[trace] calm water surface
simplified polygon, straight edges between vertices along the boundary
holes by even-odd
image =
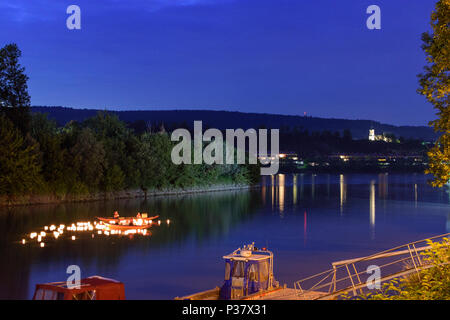
[[[66,267],[73,264],[81,266],[82,276],[98,275],[118,279],[125,283],[127,299],[170,299],[221,285],[224,272],[222,257],[245,243],[255,242],[257,246],[268,246],[275,254],[275,275],[278,280],[291,286],[295,280],[328,269],[333,261],[366,255],[408,242],[447,232],[450,228],[450,197],[447,189],[434,189],[426,184],[428,177],[420,174],[399,175],[395,174],[354,174],[350,175],[326,174],[300,174],[265,177],[260,188],[248,191],[226,192],[155,198],[144,201],[140,199],[75,204],[34,206],[0,210],[0,299],[28,299],[32,297],[35,284],[66,280]],[[152,236],[101,236],[92,232],[78,233],[73,241],[68,233],[56,240],[47,235],[44,249],[34,241],[22,245],[21,240],[51,224],[70,224],[79,221],[94,221],[96,216],[110,216],[115,209],[123,216],[135,215],[138,211],[159,214],[163,223],[151,228]],[[169,226],[164,222],[170,218]]]

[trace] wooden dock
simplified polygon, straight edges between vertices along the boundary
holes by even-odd
[[[314,300],[319,298],[327,294],[326,292],[310,291],[306,292],[303,294],[299,295],[295,289],[291,288],[281,288],[278,290],[273,291],[260,295],[256,295],[245,298],[245,300]]]

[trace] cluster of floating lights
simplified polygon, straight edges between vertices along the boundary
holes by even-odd
[[[56,241],[65,231],[76,232],[92,232],[97,229],[97,235],[104,235],[108,236],[113,235],[132,235],[137,234],[145,236],[151,233],[146,229],[130,229],[122,231],[123,230],[111,230],[108,225],[94,221],[93,223],[89,222],[81,222],[73,223],[69,226],[65,226],[63,223],[58,226],[54,225],[46,226],[44,227],[44,231],[39,232],[33,232],[29,234],[29,239],[32,240],[36,239],[40,246],[41,247],[45,247],[45,241],[44,241],[47,237],[51,239],[51,235]],[[24,238],[21,242],[25,245],[28,241]],[[76,236],[72,234],[71,239],[76,241]],[[166,221],[167,225],[171,224],[168,218]],[[152,220],[148,220],[148,224],[153,224]],[[158,220],[158,225],[161,225],[161,220]],[[92,233],[92,238],[94,238],[94,233]]]

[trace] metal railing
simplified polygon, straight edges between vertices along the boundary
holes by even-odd
[[[379,283],[414,273],[420,278],[420,271],[432,267],[432,265],[423,259],[423,252],[431,248],[427,241],[440,242],[450,235],[450,233],[446,233],[441,235],[405,244],[385,251],[379,252],[369,256],[333,262],[331,269],[294,282],[294,287],[298,296],[301,296],[311,292],[321,293],[317,299],[333,299],[347,292],[352,292],[354,296],[361,294],[367,289],[367,281],[372,274],[368,271],[368,267],[374,265],[380,272]]]

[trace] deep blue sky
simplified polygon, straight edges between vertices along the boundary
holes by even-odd
[[[23,51],[22,62],[30,78],[29,87],[33,105],[58,105],[83,108],[134,109],[205,109],[292,114],[301,114],[305,111],[314,116],[359,119],[371,119],[387,123],[422,125],[435,118],[433,108],[417,92],[417,74],[421,72],[425,60],[420,39],[421,33],[429,29],[430,14],[434,7],[435,0],[159,0],[0,0],[0,46],[15,41]],[[80,5],[82,12],[82,30],[72,32],[66,28],[66,8],[71,4]],[[366,8],[372,4],[380,5],[382,12],[382,29],[371,31],[366,28]]]

